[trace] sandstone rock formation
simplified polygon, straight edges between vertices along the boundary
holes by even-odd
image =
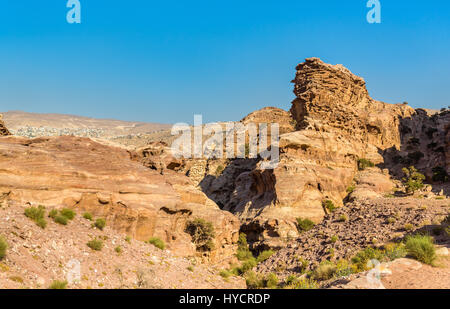
[[[329,200],[341,207],[347,194],[346,189],[352,182],[357,171],[357,159],[367,158],[376,164],[385,162],[382,153],[387,149],[401,149],[400,118],[410,117],[415,113],[413,109],[405,105],[392,105],[374,100],[369,95],[363,79],[353,74],[341,65],[329,65],[316,58],[310,58],[297,66],[294,92],[297,98],[292,102],[291,112],[297,131],[283,134],[280,141],[280,164],[273,170],[262,170],[258,162],[248,162],[246,169],[242,171],[232,163],[226,167],[222,175],[202,186],[205,193],[215,201],[220,201],[220,205],[238,215],[244,224],[242,230],[248,232],[250,241],[257,242],[264,240],[274,246],[273,242],[297,236],[295,226],[295,217],[307,218],[320,222],[326,213],[322,205],[324,201]],[[233,186],[228,186],[221,190],[218,185],[224,182],[224,177],[227,181],[235,179]],[[249,120],[260,118],[257,113],[243,119]],[[272,121],[278,121],[279,117],[274,117]]]
[[[6,136],[11,135],[11,134],[7,128],[6,127],[3,120],[3,115],[0,114],[0,136]]]
[[[147,240],[151,237],[158,237],[164,240],[172,251],[182,255],[196,255],[196,247],[191,241],[191,236],[185,233],[186,221],[196,218],[202,218],[213,223],[216,236],[214,240],[215,250],[207,257],[211,260],[217,262],[231,256],[235,249],[233,244],[237,241],[239,222],[231,213],[221,210],[199,190],[195,188],[187,176],[171,171],[171,175],[162,175],[145,167],[141,164],[132,160],[136,155],[126,150],[103,145],[86,138],[65,136],[59,137],[29,139],[14,137],[3,137],[0,142],[0,194],[2,203],[13,203],[63,207],[63,206],[91,212],[95,216],[107,217],[108,225],[139,240]]]

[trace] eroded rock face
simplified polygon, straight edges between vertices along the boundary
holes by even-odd
[[[341,65],[329,65],[316,58],[310,58],[297,66],[294,91],[297,98],[292,102],[291,114],[298,131],[282,134],[280,140],[280,162],[277,168],[273,170],[260,169],[260,163],[238,175],[233,163],[228,166],[223,174],[210,182],[212,186],[204,187],[204,192],[215,201],[218,185],[224,178],[235,179],[232,190],[228,189],[228,198],[224,195],[220,196],[222,206],[237,215],[243,223],[242,229],[248,233],[250,241],[261,244],[265,242],[277,247],[274,243],[275,238],[283,247],[282,241],[296,236],[295,219],[299,217],[311,219],[316,222],[320,222],[326,213],[323,207],[323,201],[330,200],[337,206],[343,206],[343,200],[347,195],[347,189],[352,182],[357,172],[357,159],[366,158],[377,164],[384,162],[383,153],[386,149],[401,149],[400,119],[415,114],[414,110],[406,105],[392,105],[374,100],[369,95],[363,79],[353,74]],[[260,118],[254,115],[247,120]],[[272,122],[276,122],[279,117],[273,117]],[[271,122],[269,117],[266,121]]]
[[[158,237],[164,240],[171,250],[181,255],[196,255],[195,248],[189,235],[184,232],[187,221],[196,218],[202,218],[213,223],[216,233],[215,250],[207,257],[214,261],[222,260],[232,255],[235,249],[233,244],[237,241],[239,222],[231,213],[223,211],[203,193],[195,187],[187,177],[168,169],[163,176],[157,171],[153,171],[130,159],[136,155],[128,151],[100,144],[86,138],[64,136],[60,137],[29,139],[13,137],[5,137],[0,140],[0,190],[3,202],[62,207],[70,207],[90,212],[96,217],[106,217],[109,226],[138,240],[147,240],[151,237]]]
[[[8,129],[7,129],[3,120],[3,116],[4,115],[0,114],[0,136],[6,136],[11,135],[11,134]]]

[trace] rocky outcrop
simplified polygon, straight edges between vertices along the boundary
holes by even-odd
[[[322,203],[328,200],[341,207],[357,171],[357,159],[366,158],[377,164],[384,162],[383,151],[390,148],[401,149],[400,119],[414,114],[414,110],[406,105],[392,105],[374,100],[369,95],[363,79],[353,74],[343,66],[326,64],[317,58],[310,58],[297,66],[294,91],[297,98],[292,102],[291,114],[292,120],[287,121],[288,117],[281,112],[275,117],[262,117],[267,122],[275,122],[279,119],[285,124],[296,125],[296,131],[286,130],[280,140],[280,164],[273,170],[260,169],[260,163],[256,163],[252,169],[246,170],[239,174],[231,163],[217,180],[210,181],[211,186],[202,188],[206,194],[216,201],[218,189],[217,183],[222,183],[222,178],[235,179],[233,189],[227,189],[228,195],[221,193],[220,202],[227,209],[238,215],[243,223],[242,229],[249,234],[249,240],[255,243],[269,243],[276,248],[275,239],[282,247],[285,239],[298,236],[295,226],[295,219],[299,217],[311,219],[316,222],[321,221],[326,213]],[[261,111],[248,116],[243,119],[259,121]]]
[[[286,111],[279,108],[273,107],[267,107],[251,113],[242,119],[240,123],[247,124],[253,123],[258,126],[262,123],[262,124],[266,124],[277,123],[279,126],[279,134],[283,134],[295,131],[295,126],[296,124],[290,113]]]
[[[54,207],[69,207],[90,212],[97,217],[106,217],[109,226],[138,240],[147,240],[151,237],[158,237],[164,240],[171,250],[181,255],[196,255],[196,246],[192,243],[190,235],[185,232],[186,222],[195,218],[202,218],[213,223],[215,229],[214,250],[206,256],[209,260],[217,262],[233,255],[238,235],[239,221],[230,213],[222,210],[203,193],[195,187],[187,177],[168,169],[163,176],[158,171],[154,171],[130,159],[137,155],[123,149],[103,145],[86,138],[65,136],[60,137],[29,139],[13,137],[4,137],[0,141],[0,191],[3,203],[13,203],[39,205]]]
[[[427,182],[441,182],[439,177],[433,177],[438,169],[441,173],[450,173],[450,144],[449,140],[450,116],[450,111],[445,110],[441,112],[431,113],[423,109],[416,109],[413,114],[401,119],[400,127],[401,143],[401,148],[389,149],[383,154],[385,161],[385,166],[389,168],[390,172],[394,175],[398,177],[402,175],[401,171],[402,167],[413,165],[423,173],[427,178]]]
[[[3,120],[3,115],[0,114],[0,136],[6,136],[11,135],[11,134],[8,129],[7,129]]]

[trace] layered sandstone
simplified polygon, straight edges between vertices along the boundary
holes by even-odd
[[[242,230],[248,233],[251,242],[273,246],[282,246],[282,241],[298,236],[294,219],[299,217],[311,219],[316,222],[321,221],[327,211],[323,208],[323,201],[330,200],[337,206],[343,206],[343,200],[348,194],[346,190],[353,180],[357,171],[357,160],[363,158],[369,159],[376,164],[384,162],[383,153],[386,149],[401,149],[400,119],[410,117],[415,113],[413,109],[405,105],[393,105],[374,100],[369,95],[363,79],[353,74],[343,66],[326,64],[317,58],[310,58],[297,66],[294,91],[296,98],[292,103],[291,115],[297,131],[283,134],[280,140],[280,162],[277,168],[270,170],[260,169],[260,162],[248,162],[246,170],[238,169],[234,163],[227,166],[222,174],[214,179],[208,181],[209,186],[203,186],[204,192],[214,200],[220,200],[220,204],[226,209],[238,215],[243,223]],[[225,186],[221,189],[224,179],[234,181],[233,186]],[[249,120],[259,118],[248,116]],[[271,122],[277,121],[275,116]]]
[[[103,145],[86,138],[65,136],[57,137],[30,139],[11,137],[0,138],[0,191],[3,203],[18,203],[22,205],[42,205],[52,207],[69,207],[90,212],[97,217],[106,217],[109,226],[116,230],[127,234],[138,240],[147,240],[151,237],[158,237],[164,240],[172,251],[182,255],[196,255],[195,248],[189,235],[185,233],[186,222],[195,218],[202,218],[213,223],[216,236],[214,240],[215,250],[207,257],[214,261],[219,261],[233,254],[238,234],[239,222],[231,213],[219,210],[218,206],[197,189],[186,176],[172,171],[163,175],[132,160],[136,155],[126,150]]]

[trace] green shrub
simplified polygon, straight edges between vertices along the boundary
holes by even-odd
[[[131,243],[131,237],[127,235],[125,238],[125,240],[127,243]]]
[[[392,224],[396,222],[396,219],[394,217],[390,217],[387,219],[387,223]]]
[[[103,243],[102,241],[97,239],[93,239],[87,243],[87,246],[93,250],[97,251],[101,251],[101,250],[103,247]]]
[[[54,219],[55,222],[62,225],[67,225],[69,220],[67,217],[61,215],[57,215]]]
[[[99,218],[95,221],[94,226],[100,230],[103,230],[105,228],[106,224],[106,220],[103,218]]]
[[[58,215],[58,211],[56,209],[52,209],[49,213],[48,217],[52,218],[53,219]]]
[[[118,245],[115,249],[115,252],[119,254],[122,252],[122,248],[119,246]]]
[[[331,200],[327,200],[323,202],[322,205],[324,208],[324,210],[329,212],[330,213],[334,212],[336,209],[335,205],[334,204]]]
[[[353,193],[355,189],[355,185],[352,185],[350,186],[346,189],[347,194],[348,193],[349,194]]]
[[[385,245],[384,246],[384,253],[387,258],[392,261],[393,260],[405,257],[407,255],[407,251],[405,245],[402,243],[397,244],[395,243],[389,243]]]
[[[374,167],[375,165],[374,163],[367,159],[366,159],[363,158],[358,160],[358,168],[359,170],[363,170],[369,167]]]
[[[297,223],[297,227],[300,232],[308,231],[312,229],[314,226],[315,225],[313,221],[312,221],[308,219],[298,218],[296,219]]]
[[[351,260],[355,267],[356,272],[362,272],[367,270],[370,269],[369,264],[368,262],[374,259],[381,261],[383,260],[384,255],[383,251],[382,251],[372,248],[369,247],[357,253]]]
[[[261,275],[254,273],[256,272],[250,271],[246,273],[244,277],[246,281],[247,287],[247,288],[252,289],[256,289],[263,288],[264,286],[264,278],[261,277]]]
[[[265,281],[265,286],[268,288],[272,289],[276,289],[278,286],[279,280],[275,273],[269,273]]]
[[[247,241],[246,234],[242,233],[240,233],[238,241],[238,247],[237,251],[236,256],[240,261],[244,261],[248,259],[254,258],[252,253],[249,249]]]
[[[148,243],[153,245],[158,248],[162,250],[164,250],[166,245],[165,245],[164,241],[159,238],[155,237],[153,237],[148,240]]]
[[[424,187],[423,180],[425,180],[425,176],[417,171],[417,169],[413,166],[412,166],[408,168],[403,168],[402,170],[405,175],[406,176],[402,179],[406,187],[407,194],[408,193],[413,193],[423,188]]]
[[[25,216],[29,218],[35,222],[38,226],[44,229],[47,225],[47,223],[45,219],[44,220],[45,214],[45,207],[40,205],[41,206],[35,207],[30,207],[25,209]]]
[[[230,277],[232,274],[233,273],[227,270],[221,270],[219,274],[222,277],[226,279]]]
[[[426,264],[433,265],[437,257],[436,254],[436,249],[435,249],[432,237],[425,235],[421,235],[416,235],[407,237],[405,245],[408,255],[421,262]]]
[[[93,217],[91,213],[87,212],[86,211],[83,215],[83,218],[87,220],[92,221],[93,219]]]
[[[210,251],[214,249],[214,243],[213,241],[215,236],[215,232],[213,224],[203,219],[197,218],[197,219],[187,222],[185,232],[191,235],[193,243],[195,244],[198,251]]]
[[[338,240],[339,239],[338,236],[334,235],[330,238],[330,242],[332,243],[336,243]]]
[[[348,217],[344,214],[340,216],[338,220],[338,222],[344,222],[348,221]]]
[[[216,170],[216,173],[215,171],[216,176],[220,176],[223,172],[224,171],[224,167],[221,165],[219,165]]]
[[[336,271],[334,276],[338,278],[345,277],[346,277],[353,273],[355,268],[350,265],[348,261],[344,260],[339,260],[336,264]]]
[[[56,280],[54,281],[53,281],[49,288],[50,289],[66,289],[68,284],[68,282],[66,281],[60,281]]]
[[[60,214],[65,217],[69,220],[73,220],[75,218],[76,214],[73,210],[66,208],[65,208],[60,211]]]
[[[243,262],[240,268],[239,269],[239,274],[244,274],[249,271],[251,270],[257,265],[256,260],[254,257]]]
[[[328,280],[332,278],[336,272],[336,267],[333,263],[329,262],[323,262],[313,271],[312,278],[315,280]]]
[[[257,259],[257,263],[260,263],[266,260],[271,257],[274,253],[274,251],[270,250],[264,250],[266,251],[262,251],[258,256]]]
[[[292,275],[286,279],[286,283],[285,288],[290,289],[316,289],[320,286],[319,285],[316,281],[311,278],[302,278],[300,279]]]
[[[6,239],[2,236],[0,236],[0,260],[4,258],[6,255],[7,250],[8,246]]]
[[[404,230],[409,231],[413,230],[414,226],[411,224],[405,224],[404,226]]]

